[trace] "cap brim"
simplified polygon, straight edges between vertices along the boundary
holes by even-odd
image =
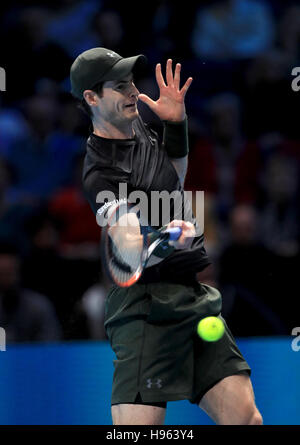
[[[147,60],[145,56],[141,54],[141,55],[120,59],[101,79],[101,81],[117,80],[121,79],[129,74],[136,68],[137,68],[137,65],[141,66],[146,64]]]

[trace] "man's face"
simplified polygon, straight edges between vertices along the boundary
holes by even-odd
[[[97,116],[106,121],[118,124],[121,124],[132,121],[137,118],[138,114],[137,104],[139,91],[138,91],[133,82],[132,73],[124,78],[117,81],[105,81],[103,87],[103,93],[99,99],[99,105],[95,114]]]

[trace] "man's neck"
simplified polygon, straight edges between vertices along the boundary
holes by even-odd
[[[134,137],[134,131],[132,127],[132,122],[127,123],[122,126],[117,126],[111,123],[107,122],[97,122],[93,121],[93,131],[95,135],[105,138],[110,139],[130,139]]]

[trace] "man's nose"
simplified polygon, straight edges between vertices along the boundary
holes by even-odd
[[[132,84],[130,92],[130,97],[135,97],[137,98],[140,93],[139,91],[134,84]]]

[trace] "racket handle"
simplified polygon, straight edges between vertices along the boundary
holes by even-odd
[[[167,230],[167,231],[169,234],[169,239],[170,241],[174,241],[178,240],[182,233],[182,229],[179,227],[175,227]]]

